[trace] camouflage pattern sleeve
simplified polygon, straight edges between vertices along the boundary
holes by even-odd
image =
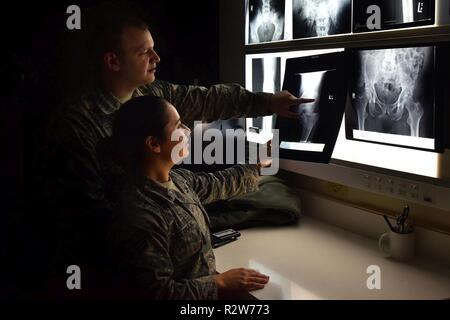
[[[254,93],[247,90],[238,84],[220,84],[209,87],[176,85],[161,81],[155,81],[154,83],[140,88],[144,94],[151,94],[163,97],[174,105],[177,109],[181,117],[183,122],[190,126],[195,121],[209,122],[233,118],[252,117],[266,116],[272,114],[269,109],[269,105],[272,94],[268,93]]]
[[[176,277],[172,258],[170,254],[171,247],[178,244],[171,243],[172,225],[160,213],[153,214],[149,212],[151,206],[144,210],[138,206],[131,205],[129,209],[133,211],[132,215],[141,217],[134,222],[117,221],[111,229],[108,237],[109,247],[116,267],[126,269],[132,276],[132,280],[142,294],[146,297],[158,300],[213,300],[218,298],[218,288],[213,275],[207,275],[196,278],[190,278]],[[125,216],[130,216],[129,212],[125,212]],[[156,206],[150,210],[157,210]]]
[[[67,192],[78,195],[87,196],[85,200],[91,200],[104,201],[104,184],[102,179],[101,172],[96,156],[96,143],[95,138],[91,137],[89,128],[83,126],[81,122],[74,123],[66,121],[62,119],[51,133],[53,138],[50,149],[47,154],[47,167],[53,171],[48,173],[52,179],[53,187],[52,192],[56,194],[60,192],[66,194],[61,194],[62,199],[70,195]]]
[[[81,122],[73,123],[62,117],[48,132],[49,138],[48,143],[43,149],[39,167],[41,168],[38,178],[41,183],[41,193],[49,207],[49,215],[56,225],[58,238],[57,245],[63,249],[59,254],[66,256],[77,255],[87,255],[94,254],[96,245],[101,243],[106,231],[105,221],[108,221],[112,205],[105,197],[104,190],[104,181],[97,161],[95,149],[96,141],[91,135],[89,129]]]
[[[254,192],[258,190],[259,171],[257,165],[238,165],[228,169],[211,173],[194,173],[190,171],[181,169],[176,171],[184,177],[193,190],[199,197],[202,204],[208,204],[220,200],[225,200],[231,197],[251,192]]]

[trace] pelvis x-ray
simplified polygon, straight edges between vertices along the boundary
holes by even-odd
[[[434,65],[434,47],[412,47],[405,48],[357,51],[355,58],[355,72],[352,87],[352,98],[353,106],[358,121],[352,120],[354,128],[363,131],[368,131],[416,137],[433,137],[434,103],[433,79]]]
[[[285,0],[249,0],[249,43],[257,43],[284,40],[284,22]]]
[[[351,32],[351,0],[293,0],[293,39],[300,38],[323,36],[346,33]]]

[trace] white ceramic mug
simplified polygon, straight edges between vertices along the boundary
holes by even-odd
[[[409,260],[413,258],[415,254],[415,232],[405,234],[397,233],[391,231],[380,236],[379,241],[379,247],[382,252],[393,259],[400,261],[405,261]]]

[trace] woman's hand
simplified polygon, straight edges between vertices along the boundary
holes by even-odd
[[[267,158],[263,160],[260,160],[257,165],[260,173],[261,175],[261,168],[266,168],[271,167],[272,163],[271,155],[272,145],[272,140],[271,140],[267,142]]]
[[[254,270],[250,269],[242,268],[232,269],[228,271],[221,274],[215,275],[215,280],[218,286],[219,291],[222,292],[247,291],[251,291],[261,289],[267,284],[269,280],[269,276],[264,275]]]

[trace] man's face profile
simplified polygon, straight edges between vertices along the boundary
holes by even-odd
[[[131,84],[139,86],[153,82],[155,79],[155,73],[157,64],[161,60],[154,50],[154,41],[148,29],[142,29],[134,27],[127,27],[123,30],[121,40],[122,52],[120,56],[120,72],[124,80]]]

